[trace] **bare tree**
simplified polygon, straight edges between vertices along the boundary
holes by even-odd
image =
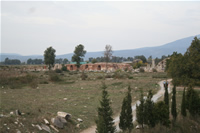
[[[111,45],[107,45],[106,44],[104,53],[104,57],[106,64],[106,72],[107,70],[107,64],[111,59],[113,51],[112,50],[112,46]]]

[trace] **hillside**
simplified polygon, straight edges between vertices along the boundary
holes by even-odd
[[[177,40],[160,46],[152,47],[147,47],[135,49],[123,50],[114,51],[113,55],[115,56],[126,57],[133,57],[137,55],[143,55],[148,58],[151,54],[153,58],[159,57],[159,58],[163,55],[171,55],[174,51],[184,54],[191,43],[194,37],[195,36],[190,36],[192,37],[189,37]],[[18,59],[22,61],[22,62],[26,61],[30,58],[34,59],[38,58],[39,59],[43,59],[43,55],[36,55],[24,56],[17,54],[1,53],[1,61],[4,61],[6,57],[7,58],[14,59]],[[100,52],[87,52],[85,56],[86,61],[89,57],[93,57],[94,58],[103,56],[103,51],[98,51]],[[70,54],[58,55],[57,54],[56,58],[66,58],[70,60],[73,54],[74,53],[68,53]],[[200,35],[197,35],[198,38],[200,38]]]

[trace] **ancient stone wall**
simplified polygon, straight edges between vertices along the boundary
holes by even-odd
[[[93,64],[89,63],[90,64],[85,64],[81,65],[79,70],[84,71],[106,71],[106,70],[110,72],[114,71],[118,69],[122,69],[123,70],[127,69],[128,70],[132,69],[131,65],[130,64],[120,63],[97,63]],[[77,66],[74,64],[67,64],[66,66],[68,70],[72,71],[76,71],[77,70]]]

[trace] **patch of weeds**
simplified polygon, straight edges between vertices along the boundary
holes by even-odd
[[[97,79],[101,79],[105,78],[101,75],[100,75],[95,78]]]
[[[168,75],[164,73],[162,74],[158,74],[152,75],[152,78],[165,78],[163,79],[169,78],[166,76]]]
[[[110,84],[114,86],[118,86],[124,83],[122,82],[117,82]]]
[[[127,77],[130,79],[134,79],[134,77],[132,76]]]
[[[86,73],[82,72],[80,77],[81,77],[82,80],[86,80],[88,76]]]
[[[58,75],[58,74],[52,71],[53,72],[49,72],[49,80],[53,82],[57,82],[62,80],[61,79]]]
[[[113,76],[109,74],[108,74],[104,77],[107,78],[113,78]]]
[[[141,72],[145,72],[144,69],[145,68],[140,68],[139,71]]]
[[[62,70],[60,69],[56,69],[55,72],[58,73],[62,73]]]

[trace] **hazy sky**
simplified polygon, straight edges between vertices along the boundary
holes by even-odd
[[[45,49],[50,46],[56,49],[56,53],[57,55],[69,53],[73,53],[75,47],[79,44],[83,44],[88,52],[97,51],[103,51],[106,44],[112,45],[114,50],[131,49],[143,47],[148,47],[161,45],[186,37],[200,34],[200,1],[192,2],[140,2],[134,1],[122,2],[106,1],[84,2],[76,2],[64,1],[60,2],[56,1],[34,2],[19,2],[1,1],[1,53],[16,53],[24,55],[31,55],[36,54],[43,55]]]

